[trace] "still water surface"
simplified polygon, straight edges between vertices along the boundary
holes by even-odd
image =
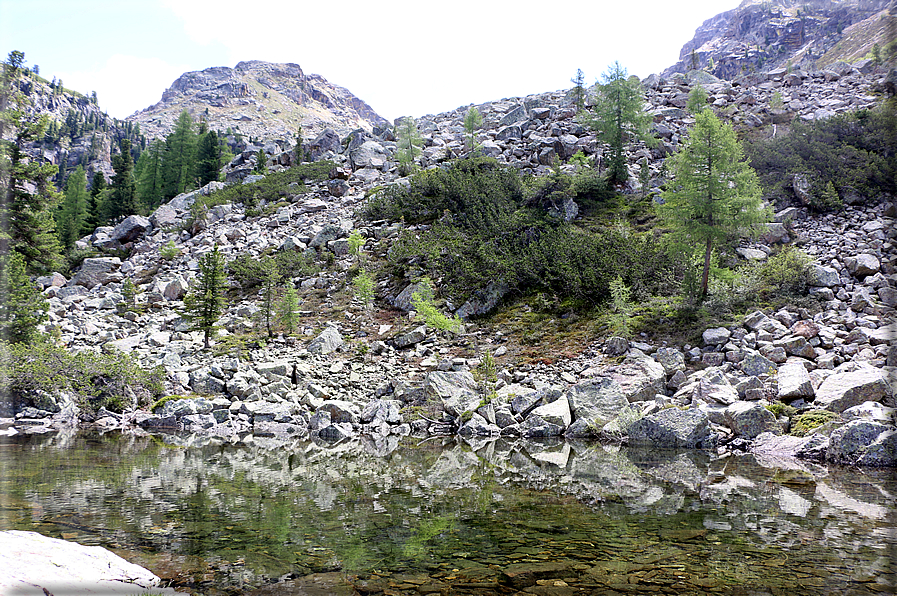
[[[819,466],[791,461],[762,461],[750,455],[713,456],[699,452],[650,452],[590,444],[511,442],[458,443],[389,438],[332,444],[249,437],[236,445],[209,438],[84,434],[0,438],[0,529],[24,529],[110,549],[156,573],[179,589],[197,594],[571,594],[894,594],[897,523],[894,508],[897,485],[893,471]]]

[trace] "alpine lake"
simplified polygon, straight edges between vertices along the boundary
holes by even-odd
[[[863,595],[895,593],[897,549],[896,478],[895,470],[823,466],[791,460],[765,460],[746,453],[717,454],[698,451],[650,452],[598,443],[430,440],[391,436],[332,443],[247,436],[235,441],[196,436],[81,432],[0,437],[0,530],[28,530],[89,545],[101,545],[163,578],[163,584],[186,593],[209,595],[341,594],[618,594]]]

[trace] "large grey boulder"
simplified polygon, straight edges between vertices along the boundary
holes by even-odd
[[[778,399],[783,400],[788,399],[809,398],[814,395],[814,391],[810,377],[805,366],[800,363],[786,363],[778,370]]]
[[[424,393],[428,399],[440,400],[446,412],[452,416],[456,417],[467,411],[475,409],[480,400],[478,386],[471,373],[467,371],[435,371],[428,374],[424,384]]]
[[[121,260],[117,257],[97,257],[84,259],[80,269],[69,282],[70,285],[79,285],[91,289],[98,285],[103,285],[112,279],[119,269],[121,265]]]
[[[326,412],[330,414],[330,421],[335,424],[341,423],[353,424],[359,422],[359,417],[358,408],[352,403],[342,400],[327,400],[316,409],[316,414],[322,412]]]
[[[164,204],[157,208],[154,213],[150,216],[150,221],[154,228],[164,229],[175,225],[178,220],[178,211],[169,204]]]
[[[657,350],[653,357],[663,368],[666,374],[671,375],[678,371],[685,371],[685,358],[683,353],[677,348],[665,347],[657,348]]]
[[[872,254],[864,253],[855,256],[846,258],[845,263],[847,269],[854,277],[863,278],[876,273],[880,270],[881,264],[878,258]]]
[[[727,426],[732,429],[736,436],[747,439],[752,439],[765,432],[770,432],[774,434],[782,434],[782,429],[774,414],[758,402],[749,402],[739,401],[727,407],[724,415]]]
[[[58,594],[132,594],[136,595],[151,594],[173,595],[178,593],[171,589],[158,587],[161,579],[146,569],[131,563],[100,546],[88,546],[42,535],[35,532],[13,530],[0,533],[0,594]]]
[[[856,464],[862,466],[885,467],[897,467],[897,431],[892,429],[884,432],[879,435],[874,442],[867,447],[859,458],[856,460]]]
[[[368,424],[380,422],[384,422],[388,424],[397,424],[401,423],[402,419],[400,412],[401,402],[397,400],[389,400],[375,399],[368,403],[362,410],[360,419],[363,424]]]
[[[393,341],[394,346],[399,349],[418,344],[426,338],[426,325],[419,325],[411,330],[395,337]]]
[[[702,333],[702,338],[706,346],[707,345],[720,345],[725,344],[729,340],[731,333],[728,329],[722,327],[707,329]]]
[[[112,233],[111,238],[123,244],[137,240],[154,227],[148,218],[138,215],[131,215],[124,220],[115,227]]]
[[[368,140],[350,152],[350,160],[354,169],[368,168],[381,169],[389,158],[388,154],[381,144],[375,141]]]
[[[569,388],[564,397],[568,403],[573,417],[577,420],[582,420],[591,425],[599,428],[616,417],[623,408],[628,407],[629,403],[623,388],[614,380],[606,377],[597,377],[577,384]]]
[[[509,289],[508,285],[502,282],[494,281],[489,284],[484,289],[474,292],[473,296],[460,307],[455,313],[461,319],[466,320],[472,316],[480,316],[486,314],[496,307],[503,297],[508,293]]]
[[[778,371],[778,365],[762,355],[758,353],[748,353],[738,365],[741,371],[745,374],[752,377],[758,377],[763,374],[772,375]]]
[[[711,430],[709,419],[706,413],[697,409],[683,410],[674,407],[662,410],[644,417],[634,422],[629,428],[629,444],[635,446],[644,446],[662,448],[712,448],[718,443],[718,436]]]
[[[636,358],[628,358],[621,364],[610,369],[606,374],[619,385],[630,402],[653,400],[656,395],[664,392],[666,381],[666,374],[663,366],[650,357],[640,357]]]
[[[867,401],[880,402],[885,402],[892,397],[892,387],[888,384],[884,371],[867,364],[860,364],[848,363],[835,369],[835,373],[825,378],[816,391],[815,404],[825,409],[838,413]]]
[[[307,349],[309,353],[326,355],[335,351],[341,347],[344,343],[343,337],[335,327],[331,326],[327,326],[309,345]]]
[[[309,159],[314,161],[325,155],[329,151],[338,154],[342,152],[342,147],[339,136],[333,129],[327,128],[320,133],[315,139],[306,145],[306,149]]]
[[[572,418],[568,400],[564,397],[549,403],[539,406],[532,411],[531,416],[537,416],[547,423],[558,426],[565,430],[570,425]]]
[[[812,264],[810,269],[811,275],[811,280],[809,285],[815,287],[829,287],[827,288],[838,287],[840,284],[840,277],[837,270],[830,267],[826,267],[816,264]]]
[[[887,431],[893,431],[893,428],[880,423],[862,420],[854,420],[834,430],[830,436],[830,442],[827,454],[827,460],[834,462],[851,464],[856,462],[864,453],[879,437],[883,433]]]

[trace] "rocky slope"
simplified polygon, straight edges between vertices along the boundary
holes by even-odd
[[[666,70],[664,74],[707,68],[718,77],[731,79],[745,73],[761,72],[789,64],[807,69],[820,69],[839,60],[852,62],[866,55],[877,42],[881,47],[897,35],[897,5],[891,0],[816,0],[798,2],[790,0],[745,0],[738,8],[719,14],[703,23],[696,31],[694,38],[683,46],[677,63]]]
[[[131,257],[89,259],[70,280],[58,275],[42,279],[52,309],[48,328],[57,328],[61,341],[75,350],[122,350],[133,353],[144,365],[165,367],[170,393],[208,396],[168,402],[158,413],[101,414],[99,425],[182,429],[239,439],[245,432],[286,437],[309,434],[335,441],[361,432],[373,435],[459,433],[466,436],[605,436],[657,447],[753,448],[839,462],[884,465],[897,464],[894,423],[895,309],[897,305],[897,269],[893,205],[873,201],[824,218],[808,218],[805,209],[783,205],[759,244],[741,247],[744,258],[763,259],[781,244],[795,242],[817,259],[814,290],[824,307],[817,316],[798,308],[749,315],[739,326],[707,330],[699,346],[673,346],[608,337],[576,356],[551,364],[522,364],[515,358],[515,339],[486,324],[467,323],[458,335],[435,333],[408,317],[407,288],[381,282],[373,311],[351,300],[344,273],[353,264],[346,236],[355,228],[366,238],[366,251],[381,259],[401,225],[357,220],[355,212],[373,186],[400,181],[390,131],[345,137],[326,129],[309,146],[315,156],[335,161],[330,177],[264,214],[249,216],[241,204],[215,206],[199,226],[183,229],[196,193],[179,196],[148,219],[134,216],[115,228],[102,228],[81,242],[100,248],[128,247]],[[196,275],[198,258],[215,244],[227,258],[273,250],[301,250],[327,266],[320,272],[291,280],[303,300],[300,338],[278,338],[261,346],[212,355],[203,351],[201,335],[189,331],[179,312],[186,289]],[[714,106],[743,127],[770,123],[779,115],[812,119],[876,103],[871,91],[885,73],[865,74],[844,63],[838,71],[777,73],[734,82],[706,79],[706,73],[649,78],[647,94],[661,148],[633,147],[628,157],[633,174],[647,162],[657,184],[663,157],[675,149],[691,121],[682,108],[693,80],[704,80]],[[554,158],[602,151],[593,135],[573,121],[574,110],[562,91],[480,105],[486,123],[479,133],[480,150],[525,172],[544,173]],[[466,108],[420,119],[425,147],[420,166],[432,166],[464,152],[462,119]],[[833,420],[808,438],[782,437],[793,421],[763,407],[776,398]],[[46,409],[26,408],[2,425],[23,430],[73,416],[72,404],[62,396]],[[249,299],[231,305],[219,324],[235,337],[257,328],[258,301]],[[499,363],[497,396],[488,403],[473,374],[485,349],[495,354]],[[145,312],[120,312],[122,281],[136,283]],[[271,172],[288,166],[291,154],[272,144],[266,165]],[[236,157],[228,172],[238,172],[254,162],[256,147]],[[166,262],[159,249],[171,240],[181,255]],[[775,109],[768,104],[776,93],[788,99]]]
[[[230,129],[247,137],[263,139],[293,139],[300,125],[306,134],[316,134],[328,126],[344,135],[350,131],[359,128],[369,131],[373,128],[387,124],[371,107],[344,88],[334,85],[319,75],[305,74],[299,65],[270,63],[259,61],[245,61],[237,64],[235,68],[217,67],[183,74],[163,94],[160,102],[131,116],[128,120],[140,124],[142,130],[151,138],[163,137],[170,133],[179,114],[186,109],[196,121],[205,119],[212,130],[226,131]]]

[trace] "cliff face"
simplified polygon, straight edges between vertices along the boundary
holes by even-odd
[[[182,74],[163,94],[160,102],[128,118],[137,123],[148,137],[162,137],[170,133],[179,114],[186,109],[196,121],[204,118],[211,129],[224,132],[230,129],[243,135],[263,139],[293,139],[300,125],[305,134],[316,134],[328,127],[343,133],[360,128],[368,131],[387,123],[370,106],[342,87],[332,84],[319,75],[305,74],[299,65],[250,61],[238,63],[235,68],[218,67]]]
[[[876,42],[883,46],[894,29],[897,5],[893,0],[745,0],[738,8],[720,14],[704,22],[696,31],[694,38],[683,46],[677,63],[664,71],[664,75],[696,69],[707,69],[719,78],[732,79],[743,73],[760,72],[789,64],[813,71],[837,60],[852,61],[865,55]],[[843,42],[847,39],[853,39],[849,45]]]

